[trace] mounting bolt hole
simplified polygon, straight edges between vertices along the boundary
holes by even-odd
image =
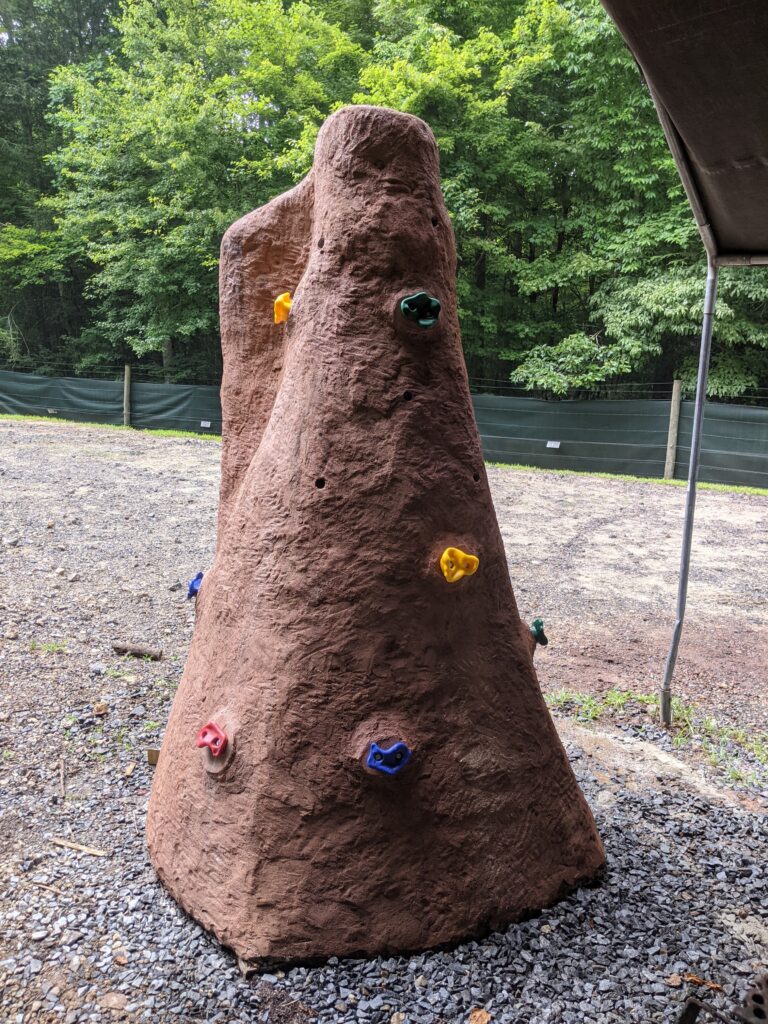
[[[322,490],[325,486],[325,477],[320,477],[315,480],[315,487]]]
[[[438,218],[434,216],[431,219],[432,226],[434,227],[438,226],[439,222]]]
[[[406,401],[411,401],[413,397],[413,395],[411,391],[405,391],[403,394],[403,400]]]
[[[476,473],[473,473],[473,480],[477,483],[480,479],[480,475],[478,472],[474,472]]]
[[[321,237],[318,241],[317,245],[319,249],[323,249],[324,245],[324,238]]]

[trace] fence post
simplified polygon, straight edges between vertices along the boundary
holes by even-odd
[[[131,421],[131,365],[128,363],[124,363],[124,380],[123,403],[123,424],[130,427]]]
[[[664,472],[664,479],[673,479],[675,470],[681,400],[681,379],[673,380],[673,388],[671,402],[666,457]]]

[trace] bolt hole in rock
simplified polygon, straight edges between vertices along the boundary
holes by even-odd
[[[437,226],[439,222],[438,218],[433,216],[431,220],[432,225],[435,227]]]
[[[474,472],[476,473],[473,473],[473,480],[477,483],[480,479],[480,475],[478,472]]]
[[[323,249],[324,245],[324,238],[320,238],[317,244],[319,249]]]
[[[413,397],[413,395],[411,391],[405,391],[403,395],[403,400],[406,401],[411,401]]]
[[[315,480],[315,487],[319,489],[324,489],[326,481],[324,477],[320,477]]]

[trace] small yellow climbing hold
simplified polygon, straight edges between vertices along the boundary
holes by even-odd
[[[479,565],[479,557],[466,553],[455,547],[450,547],[445,549],[440,559],[440,567],[446,580],[450,583],[456,582],[464,577],[475,573]]]
[[[275,324],[286,322],[291,309],[292,303],[290,292],[284,292],[275,299],[274,306],[274,320]]]

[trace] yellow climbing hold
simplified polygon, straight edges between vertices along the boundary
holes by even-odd
[[[275,324],[286,322],[291,309],[292,303],[290,292],[284,292],[275,299],[274,306],[274,320]]]
[[[464,577],[475,573],[479,565],[479,557],[466,553],[455,547],[450,547],[445,549],[440,559],[440,567],[446,580],[450,583],[456,582]]]

